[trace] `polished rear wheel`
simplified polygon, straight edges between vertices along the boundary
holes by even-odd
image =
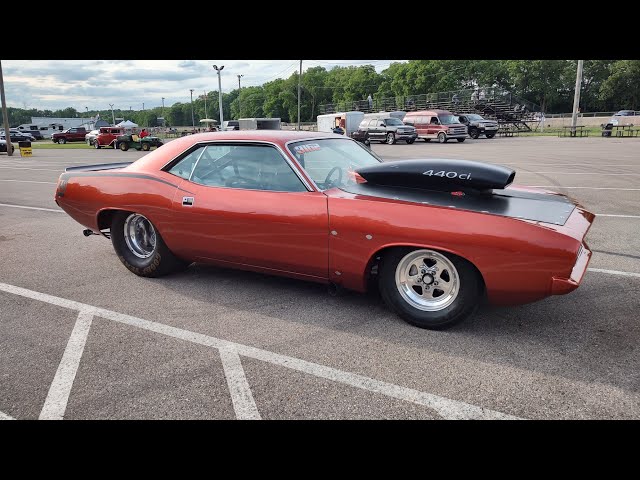
[[[119,258],[125,267],[137,275],[147,277],[156,277],[185,268],[189,263],[177,258],[169,249],[151,221],[145,216],[139,213],[120,211],[114,214],[110,231],[112,243]]]

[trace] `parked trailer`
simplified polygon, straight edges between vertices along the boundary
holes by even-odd
[[[240,130],[281,130],[281,118],[245,118],[238,120]]]
[[[365,116],[363,112],[353,111],[347,112],[339,112],[317,116],[317,124],[319,132],[332,132],[335,127],[339,126],[344,130],[346,136],[350,137],[352,132],[356,131]]]

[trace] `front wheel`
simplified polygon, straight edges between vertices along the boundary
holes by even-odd
[[[168,248],[150,220],[140,213],[135,213],[120,211],[114,215],[110,231],[112,243],[117,255],[127,269],[139,276],[148,277],[157,277],[185,268],[189,264],[174,256]]]
[[[150,146],[149,143],[142,143],[141,147],[143,151],[148,151],[150,150]]]
[[[489,139],[493,138],[495,137],[495,133],[489,133],[491,134],[486,134],[486,138]]]
[[[429,249],[397,248],[390,251],[383,257],[379,267],[379,285],[381,294],[386,304],[407,322],[421,328],[438,330],[447,328],[465,319],[474,313],[479,303],[483,290],[481,277],[472,264],[458,256]]]
[[[386,143],[390,145],[392,145],[396,143],[396,141],[395,136],[393,132],[389,132],[386,136]]]
[[[445,143],[447,142],[447,138],[445,133],[444,132],[440,132],[437,137],[439,143]]]
[[[457,141],[460,143],[464,142],[466,139],[464,138],[457,138]]]
[[[66,143],[66,139],[64,138],[59,138],[58,141],[59,144],[64,144]]]
[[[94,140],[94,148],[96,149],[100,149],[101,147],[98,141],[99,140]]]
[[[406,142],[408,144],[413,144],[415,140],[416,139],[407,139]]]
[[[469,136],[473,139],[478,139],[480,135],[480,133],[478,129],[477,128],[473,128],[469,130]]]

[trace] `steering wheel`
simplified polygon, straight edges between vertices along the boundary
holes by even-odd
[[[325,188],[330,188],[329,186],[333,187],[338,185],[342,183],[342,179],[343,175],[342,169],[340,167],[336,166],[331,169],[327,175],[324,182]],[[338,177],[337,182],[332,182],[331,177],[336,170],[339,174]]]
[[[248,187],[250,188],[255,186],[255,181],[251,179],[244,177],[236,175],[228,178],[225,183],[225,187],[237,188]]]

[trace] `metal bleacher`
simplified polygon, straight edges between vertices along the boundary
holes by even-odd
[[[365,100],[319,105],[319,114],[326,114],[349,111],[361,111],[365,113],[370,113],[384,111],[411,111],[435,109],[447,110],[457,114],[465,114],[474,113],[482,115],[484,118],[496,120],[499,125],[499,134],[511,135],[523,132],[532,131],[530,124],[538,124],[535,114],[540,112],[540,107],[505,90],[498,88],[478,88],[426,94],[381,98],[376,98],[371,101]]]

